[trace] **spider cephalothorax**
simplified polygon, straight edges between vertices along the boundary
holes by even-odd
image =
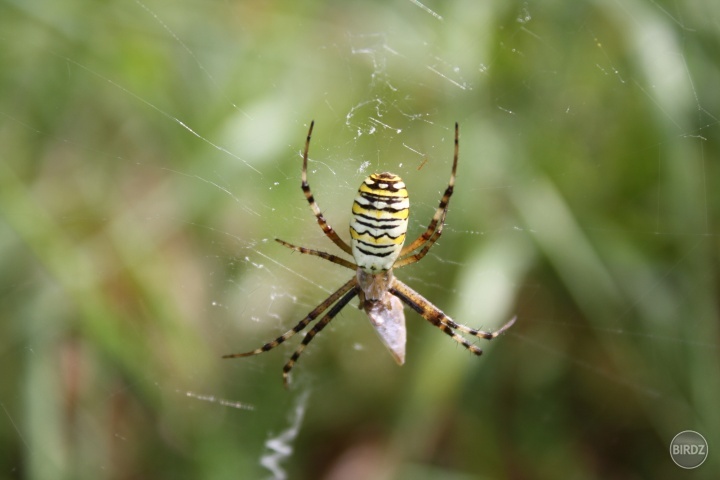
[[[351,244],[344,242],[327,222],[314,198],[307,180],[308,153],[314,122],[312,122],[307,135],[303,156],[301,187],[323,231],[341,250],[353,256],[354,263],[332,254],[293,245],[278,239],[282,245],[305,254],[317,256],[355,271],[354,276],[313,310],[293,328],[281,336],[250,352],[226,355],[222,358],[246,357],[271,350],[304,328],[329,308],[330,309],[307,334],[283,369],[283,381],[287,386],[289,373],[309,342],[357,295],[360,300],[360,307],[365,311],[378,334],[398,364],[404,364],[406,334],[403,302],[474,354],[481,355],[482,350],[457,333],[456,330],[479,338],[492,340],[513,325],[515,317],[495,332],[481,331],[456,323],[430,302],[394,276],[393,270],[418,261],[423,258],[442,233],[450,199],[453,192],[458,161],[459,129],[455,123],[454,154],[450,180],[438,207],[426,230],[411,244],[404,246],[407,230],[409,211],[408,194],[401,177],[388,172],[369,175],[361,185],[352,207],[353,217],[350,224]]]

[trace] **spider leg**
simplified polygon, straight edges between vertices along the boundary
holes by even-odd
[[[405,246],[401,251],[400,256],[403,256],[415,250],[427,242],[429,242],[428,250],[432,246],[442,233],[442,229],[450,198],[453,193],[458,160],[459,146],[459,127],[457,121],[455,125],[454,156],[450,180],[438,207],[427,228],[417,239],[410,244]]]
[[[420,260],[428,253],[430,249],[435,243],[442,233],[445,217],[447,213],[447,208],[443,213],[439,222],[439,226],[428,241],[418,253],[404,257],[395,262],[392,268],[399,268],[416,262]]]
[[[455,322],[430,302],[405,284],[395,278],[392,286],[389,292],[399,298],[424,318],[450,336],[459,343],[476,355],[482,355],[482,349],[471,344],[463,337],[453,331],[456,330],[487,340],[491,340],[503,333],[514,324],[516,317],[513,318],[499,329],[493,332],[489,332],[475,329]]]
[[[276,238],[275,240],[282,245],[286,247],[299,252],[303,254],[307,254],[319,257],[332,262],[353,270],[357,270],[357,266],[353,263],[335,255],[320,251],[310,249],[303,247],[297,246]]]
[[[356,283],[356,278],[354,277],[332,294],[324,301],[313,310],[294,327],[279,337],[265,344],[261,347],[248,352],[223,355],[222,358],[232,358],[245,357],[259,354],[270,350],[276,347],[294,335],[302,330],[312,321],[328,308],[342,296],[355,287]]]
[[[307,135],[303,156],[303,163],[301,177],[301,187],[306,198],[317,219],[318,224],[329,239],[342,250],[348,254],[352,255],[351,247],[339,237],[332,227],[328,224],[321,210],[315,200],[307,179],[307,173],[308,153],[312,132],[314,125],[314,121],[312,121]]]
[[[345,294],[321,320],[306,334],[301,343],[283,368],[283,385],[287,388],[289,384],[289,374],[292,369],[307,345],[352,299],[358,293],[358,289],[354,288]]]

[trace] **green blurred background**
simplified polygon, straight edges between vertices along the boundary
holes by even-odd
[[[718,324],[720,77],[720,2],[707,1],[338,1],[3,1],[0,8],[0,478],[17,479],[611,479],[717,478],[720,467],[720,339]],[[340,267],[283,249],[273,237],[338,254],[317,226],[300,190],[300,153],[310,119],[316,120],[310,163],[310,183],[331,224],[346,238],[351,203],[361,179],[374,170],[401,174],[411,194],[411,237],[428,224],[450,174],[453,121],[461,125],[459,176],[443,237],[423,261],[395,273],[461,323],[491,329],[517,314],[517,324],[477,359],[409,310],[407,365],[397,368],[359,310],[349,307],[315,339],[294,370],[292,389],[283,390],[280,371],[300,338],[262,356],[223,362],[220,355],[254,348],[290,328],[351,275]],[[675,467],[669,455],[670,439],[687,428],[703,433],[710,445],[707,462],[692,472]]]

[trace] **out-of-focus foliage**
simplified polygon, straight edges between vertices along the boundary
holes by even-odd
[[[553,2],[175,1],[4,0],[0,12],[0,479],[234,479],[272,476],[262,463],[279,464],[290,478],[361,479],[572,478],[623,479],[715,478],[720,468],[720,336],[718,331],[720,7],[711,1]],[[299,153],[310,119],[318,121],[311,151],[311,185],[336,230],[345,236],[353,193],[368,171],[389,170],[404,176],[413,204],[411,234],[419,234],[430,219],[450,172],[453,121],[461,124],[460,172],[444,235],[426,259],[396,274],[462,323],[489,329],[518,314],[514,328],[475,358],[408,309],[408,363],[396,368],[358,310],[351,306],[318,336],[296,367],[291,391],[282,390],[280,368],[300,339],[256,358],[222,362],[219,355],[254,348],[289,328],[351,275],[335,265],[291,253],[273,242],[274,237],[336,253],[320,231],[299,190]],[[671,437],[686,428],[700,431],[710,442],[709,460],[695,472],[680,471],[667,454]],[[290,456],[270,461],[272,442],[293,447]]]

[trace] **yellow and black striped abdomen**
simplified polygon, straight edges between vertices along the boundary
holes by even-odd
[[[409,208],[408,194],[402,179],[394,174],[385,172],[373,174],[366,178],[361,185],[352,207],[353,217],[350,223],[351,247],[356,264],[365,271],[375,273],[391,269],[401,250],[405,240],[408,222]]]

